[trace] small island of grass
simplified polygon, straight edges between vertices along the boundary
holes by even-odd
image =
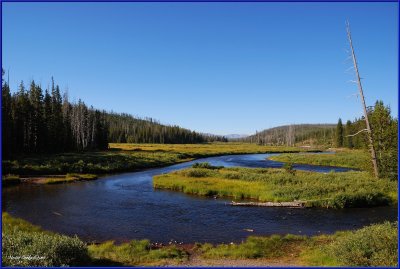
[[[251,199],[262,202],[284,202],[303,201],[306,207],[342,208],[378,206],[389,205],[397,202],[397,183],[386,179],[376,179],[367,172],[359,171],[321,173],[283,169],[245,168],[227,168],[215,167],[205,164],[198,164],[191,168],[153,177],[153,186],[157,189],[166,189],[183,192],[189,194],[205,196],[212,196],[231,197],[235,199]]]

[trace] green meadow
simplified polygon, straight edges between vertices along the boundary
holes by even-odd
[[[214,167],[205,164],[195,166],[191,168],[170,173],[154,176],[152,185],[157,189],[168,189],[194,195],[230,197],[235,200],[250,199],[262,202],[281,202],[304,201],[307,207],[343,208],[350,207],[363,207],[389,205],[397,202],[397,183],[386,179],[376,179],[367,172],[359,171],[322,173],[303,171],[296,171],[287,169],[237,168],[226,168]]]
[[[67,153],[32,155],[22,155],[16,158],[2,161],[2,175],[27,176],[58,175],[65,175],[69,173],[78,174],[93,174],[97,175],[114,173],[138,171],[142,169],[166,166],[199,158],[221,155],[234,154],[259,153],[298,152],[305,151],[305,149],[294,147],[265,146],[246,143],[215,143],[193,144],[145,144],[111,143],[108,150],[104,151],[94,151]],[[6,183],[12,183],[10,180]]]
[[[369,151],[363,150],[355,150],[341,149],[331,153],[317,154],[308,153],[304,154],[303,153],[295,154],[282,154],[274,156],[269,157],[268,159],[276,161],[291,163],[304,164],[308,164],[326,166],[334,166],[351,168],[368,171],[372,171],[371,159]]]

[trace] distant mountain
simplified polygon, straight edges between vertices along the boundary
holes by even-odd
[[[230,134],[223,136],[226,137],[228,139],[238,139],[247,137],[250,135],[244,134]]]
[[[336,124],[295,124],[293,125],[288,125],[280,126],[264,130],[255,134],[239,140],[243,141],[267,145],[332,145],[335,133]]]

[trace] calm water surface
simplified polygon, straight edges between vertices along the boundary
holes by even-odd
[[[150,169],[146,171],[109,176],[93,181],[56,185],[21,185],[3,190],[3,209],[15,216],[21,217],[46,229],[70,235],[76,234],[83,239],[99,241],[109,240],[124,241],[132,239],[149,239],[154,242],[167,242],[173,240],[186,243],[197,242],[238,242],[250,235],[284,234],[289,233],[311,235],[322,233],[332,233],[338,230],[358,228],[373,223],[397,219],[397,208],[391,207],[351,209],[338,210],[243,207],[233,207],[225,204],[231,200],[195,197],[176,192],[156,190],[152,189],[152,176],[189,167],[195,162],[209,162],[213,165],[253,167],[281,167],[282,163],[266,160],[264,159],[272,154],[251,154],[247,155],[231,155],[207,158],[162,168]],[[296,165],[296,169],[328,172],[332,170],[343,171],[348,169],[305,165]],[[243,229],[253,229],[255,232],[248,232]]]

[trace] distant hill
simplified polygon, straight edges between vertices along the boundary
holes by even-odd
[[[332,145],[335,133],[336,124],[296,124],[292,125],[286,125],[272,128],[264,130],[255,134],[242,139],[238,139],[238,140],[246,142],[256,143],[266,145]]]
[[[238,139],[247,137],[250,135],[244,134],[230,134],[223,136],[226,137],[228,139]]]
[[[112,113],[106,113],[106,121],[109,129],[108,136],[108,141],[112,143],[169,143],[173,144],[192,143],[200,143],[217,141],[226,142],[227,140],[225,137],[221,136],[196,132],[174,125],[170,125],[162,124],[156,120],[149,118],[141,119],[125,113],[120,114],[111,112]]]

